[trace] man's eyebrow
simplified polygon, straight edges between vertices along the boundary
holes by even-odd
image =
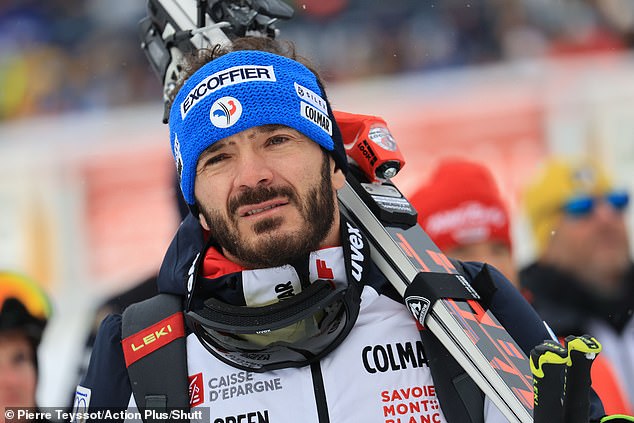
[[[267,124],[259,127],[260,132],[269,133],[273,132],[280,129],[287,128],[289,127],[281,124]]]
[[[250,139],[254,139],[258,134],[262,134],[267,135],[281,129],[288,128],[290,128],[288,126],[280,124],[265,124],[252,129],[254,130],[249,134],[248,138]]]
[[[222,140],[213,144],[204,150],[201,154],[201,156],[204,154],[211,154],[217,151],[231,143],[233,142],[231,141]]]

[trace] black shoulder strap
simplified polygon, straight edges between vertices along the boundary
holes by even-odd
[[[425,352],[428,358],[428,363],[436,389],[436,393],[442,410],[448,422],[463,423],[484,423],[484,394],[476,384],[435,336],[429,330],[423,329],[420,333]]]
[[[158,421],[161,412],[172,410],[189,410],[187,360],[182,303],[182,297],[170,294],[159,294],[144,301],[130,305],[124,311],[122,317],[122,342],[129,378],[136,403],[145,422]],[[156,410],[156,413],[148,412],[147,420],[145,409]],[[180,417],[187,413],[173,413]],[[158,417],[153,420],[152,415]]]

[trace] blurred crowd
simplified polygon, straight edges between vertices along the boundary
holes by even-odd
[[[148,77],[146,61],[137,44],[136,23],[145,10],[143,2],[117,1],[108,2],[98,1],[55,0],[43,2],[31,0],[2,0],[0,4],[0,78],[4,90],[0,97],[0,119],[5,120],[38,114],[54,114],[70,110],[112,107],[151,98],[155,95],[158,87],[157,81]]]
[[[403,72],[415,72],[533,57],[629,49],[633,43],[634,3],[627,0],[563,0],[558,2],[513,0],[287,0],[297,12],[292,20],[278,24],[282,37],[296,42],[300,51],[319,63],[323,74],[331,81]],[[42,114],[52,114],[81,109],[97,109],[157,100],[162,92],[139,46],[137,23],[146,13],[146,0],[49,0],[45,2],[33,0],[0,0],[0,79],[3,89],[0,95],[0,121]]]

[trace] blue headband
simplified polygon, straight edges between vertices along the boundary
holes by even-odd
[[[253,127],[269,124],[281,124],[295,129],[311,139],[327,150],[333,152],[337,161],[341,166],[340,148],[335,148],[332,134],[341,144],[339,132],[326,99],[314,74],[299,62],[284,57],[261,51],[249,50],[229,53],[206,64],[189,78],[179,91],[171,108],[169,120],[171,146],[180,179],[180,185],[185,201],[190,205],[194,204],[194,184],[198,158],[203,151],[220,140]]]

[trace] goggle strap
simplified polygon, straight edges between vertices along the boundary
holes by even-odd
[[[232,333],[252,333],[260,331],[273,330],[314,314],[316,310],[321,309],[333,301],[333,297],[343,296],[345,292],[345,287],[335,288],[331,282],[319,279],[314,282],[299,295],[271,304],[259,307],[236,306],[211,298],[206,300],[202,309],[188,312],[187,316],[204,327]]]

